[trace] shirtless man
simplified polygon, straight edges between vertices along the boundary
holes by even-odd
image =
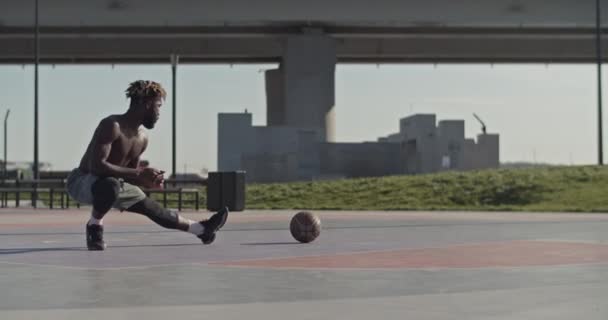
[[[126,91],[126,95],[130,100],[129,110],[121,115],[110,115],[100,122],[78,168],[74,169],[68,177],[67,190],[71,197],[80,203],[93,205],[91,217],[86,226],[86,242],[89,250],[103,250],[107,247],[103,239],[103,217],[112,208],[143,214],[164,228],[180,230],[194,234],[205,244],[213,243],[217,231],[225,224],[228,214],[228,208],[224,208],[206,220],[198,222],[187,219],[175,212],[164,208],[146,195],[139,187],[150,188],[160,187],[163,180],[163,171],[149,167],[139,166],[140,158],[148,144],[148,138],[141,126],[151,130],[159,118],[160,109],[167,92],[156,82],[139,80],[130,84]]]

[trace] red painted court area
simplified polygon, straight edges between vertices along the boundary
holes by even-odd
[[[579,264],[602,263],[608,262],[608,245],[598,244],[574,243],[555,241],[509,241],[509,242],[451,246],[439,248],[428,248],[395,250],[321,256],[317,256],[220,262],[216,265],[274,268],[363,268],[367,269],[380,268],[471,268],[541,266]]]

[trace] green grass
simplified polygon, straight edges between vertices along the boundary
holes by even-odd
[[[608,167],[587,166],[575,167],[549,167],[541,168],[489,170],[466,172],[448,172],[425,175],[336,180],[330,181],[264,184],[248,184],[246,190],[246,208],[251,209],[380,210],[422,210],[539,211],[599,212],[608,212]],[[200,208],[205,209],[205,188],[200,190]],[[169,206],[176,207],[177,196],[169,196]],[[194,204],[186,203],[183,208],[192,208]],[[162,200],[162,196],[154,196],[158,200]],[[21,199],[30,199],[27,194]],[[49,195],[41,195],[44,199]],[[191,199],[188,195],[183,199]]]
[[[537,211],[569,211],[608,212],[608,168],[593,166],[578,167],[549,167],[545,168],[489,170],[466,172],[447,172],[434,174],[411,176],[398,176],[330,181],[273,184],[252,184],[247,187],[247,209],[325,209],[348,210],[476,210]]]

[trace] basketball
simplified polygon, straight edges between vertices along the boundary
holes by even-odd
[[[319,236],[321,229],[321,222],[319,218],[314,214],[309,212],[304,211],[300,212],[293,216],[290,223],[290,230],[293,237],[298,241],[302,243],[308,243],[314,240]]]

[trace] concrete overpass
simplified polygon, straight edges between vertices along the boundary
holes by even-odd
[[[236,0],[86,0],[39,0],[40,58],[42,63],[168,63],[170,54],[179,54],[181,63],[196,62],[279,62],[284,54],[286,39],[297,34],[322,34],[335,41],[335,53],[338,62],[592,62],[596,60],[595,46],[595,1],[555,0],[400,0],[340,0],[326,1],[262,0],[258,1]],[[32,61],[34,48],[34,0],[0,0],[0,63],[28,63]]]

